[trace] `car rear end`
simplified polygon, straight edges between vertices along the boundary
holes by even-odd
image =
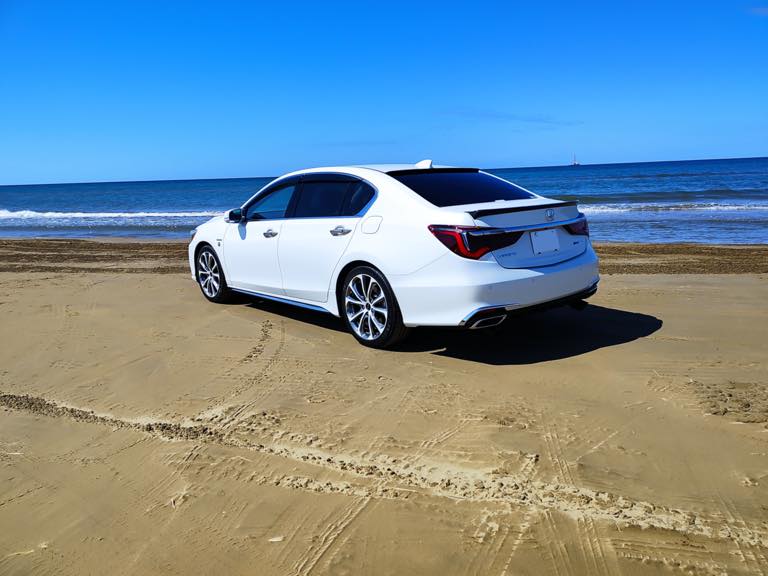
[[[590,242],[587,221],[574,202],[562,202],[541,197],[495,176],[473,169],[395,170],[389,174],[436,208],[426,212],[431,220],[423,230],[446,248],[444,253],[437,259],[413,273],[391,280],[407,325],[463,326],[470,328],[490,327],[501,322],[511,313],[536,307],[579,301],[594,294],[599,279],[597,258]]]

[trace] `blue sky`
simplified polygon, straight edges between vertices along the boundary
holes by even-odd
[[[0,0],[0,184],[273,175],[292,169],[317,165],[418,160],[429,156],[442,163],[490,167],[565,164],[574,152],[583,163],[617,162],[768,155],[768,3],[731,1],[489,2],[308,2],[47,2]]]

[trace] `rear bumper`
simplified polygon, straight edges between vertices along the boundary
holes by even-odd
[[[589,245],[581,255],[555,265],[522,269],[505,269],[493,261],[474,261],[460,258],[450,253],[411,275],[388,277],[397,297],[405,325],[410,326],[470,326],[479,319],[494,316],[505,315],[540,305],[554,305],[584,298],[593,294],[599,281],[597,256]]]
[[[530,312],[562,306],[570,303],[584,300],[594,295],[598,289],[598,282],[588,288],[577,293],[553,300],[530,306],[523,307],[505,306],[498,307],[494,306],[477,310],[465,318],[459,325],[461,327],[466,327],[471,329],[491,326],[499,324],[510,315]]]

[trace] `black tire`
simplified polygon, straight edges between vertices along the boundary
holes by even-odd
[[[373,348],[382,349],[391,347],[405,338],[410,330],[403,324],[401,312],[393,291],[385,277],[377,270],[369,266],[359,266],[349,271],[344,279],[339,297],[339,310],[341,317],[347,328],[360,344]],[[372,283],[366,279],[373,279]]]
[[[214,303],[223,303],[231,300],[232,292],[228,287],[222,266],[215,252],[211,246],[205,244],[197,253],[195,260],[195,265],[196,279],[201,291],[205,298]]]

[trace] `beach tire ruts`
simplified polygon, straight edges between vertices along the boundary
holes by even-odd
[[[403,323],[399,307],[394,294],[385,277],[376,269],[366,266],[361,266],[353,269],[346,275],[339,301],[340,313],[348,329],[361,344],[375,348],[385,348],[394,345],[407,335],[408,329]]]
[[[195,261],[196,263],[196,279],[203,295],[210,301],[218,303],[227,301],[230,295],[225,276],[219,260],[214,250],[209,246],[205,246],[198,251]]]

